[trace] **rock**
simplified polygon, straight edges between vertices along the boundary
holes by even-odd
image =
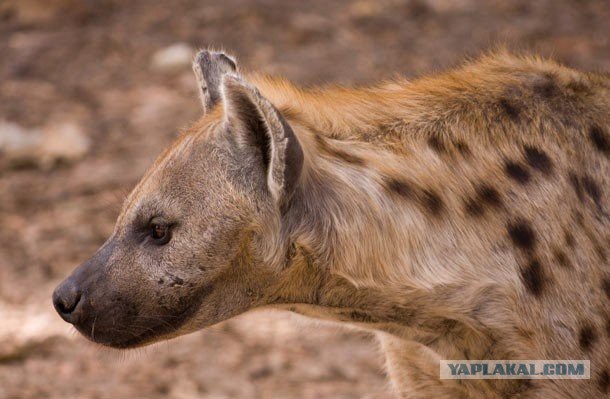
[[[54,313],[53,309],[46,301],[37,301],[22,305],[10,305],[0,300],[0,318],[2,322],[2,329],[0,329],[0,364],[22,360],[54,343],[59,338],[70,338],[70,327],[64,323]]]
[[[194,49],[186,43],[176,43],[158,51],[153,55],[152,62],[153,68],[163,71],[172,71],[179,70],[186,67],[190,67],[194,53]]]
[[[73,122],[66,122],[51,124],[42,128],[27,129],[15,123],[0,120],[0,166],[15,168],[24,167],[39,167],[47,169],[60,162],[70,163],[80,159],[88,152],[90,145],[90,141],[79,126]]]
[[[49,167],[58,162],[64,162],[71,163],[83,158],[90,148],[90,141],[79,126],[72,122],[64,122],[64,123],[48,126],[44,131],[42,142],[39,148],[40,160],[43,166]]]
[[[2,120],[0,120],[0,150],[4,154],[18,154],[24,152],[31,152],[32,150],[40,145],[42,135],[40,131],[36,129],[27,129],[15,123]]]
[[[42,132],[38,129],[28,129],[11,122],[0,120],[0,166],[7,167],[17,168],[36,165],[36,154],[42,142]]]

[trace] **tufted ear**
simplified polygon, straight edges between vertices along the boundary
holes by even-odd
[[[201,100],[203,105],[204,113],[208,113],[212,108],[220,102],[221,98],[221,90],[222,78],[226,73],[237,73],[237,66],[234,58],[222,52],[215,52],[207,50],[201,50],[196,56],[193,62],[193,70],[196,76]]]
[[[260,167],[266,178],[267,188],[280,207],[286,204],[294,190],[302,171],[303,161],[303,152],[299,142],[291,127],[277,109],[251,85],[235,74],[228,74],[223,77],[222,92],[226,119],[235,135],[237,144],[247,151],[254,153],[259,162],[256,166]]]

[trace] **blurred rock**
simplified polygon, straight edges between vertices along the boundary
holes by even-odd
[[[58,162],[65,162],[72,163],[84,157],[90,147],[90,141],[81,128],[76,123],[70,122],[65,122],[60,124],[51,125],[44,129],[43,139],[39,149],[40,159],[43,165],[48,167]]]
[[[29,166],[35,164],[36,154],[42,142],[42,133],[37,129],[27,129],[17,124],[11,122],[0,120],[0,166],[9,166],[16,167]]]
[[[0,300],[0,318],[3,322],[0,331],[0,364],[22,360],[34,354],[39,354],[59,338],[69,338],[70,328],[55,315],[52,308],[45,303],[32,303],[21,306],[10,305]]]
[[[0,149],[3,154],[18,154],[24,152],[30,152],[33,148],[37,148],[40,144],[41,140],[41,133],[39,130],[31,129],[26,129],[16,123],[0,120]]]
[[[192,47],[185,43],[176,43],[158,51],[153,55],[152,62],[153,68],[163,71],[175,71],[190,66],[192,61],[195,50]]]
[[[0,166],[13,168],[30,167],[38,167],[47,169],[61,162],[70,163],[81,159],[87,152],[90,146],[90,142],[80,127],[72,122],[66,122],[55,124],[51,124],[40,129],[28,129],[15,123],[0,120]]]
[[[174,399],[201,399],[201,394],[198,389],[197,385],[194,381],[184,377],[178,379],[171,388],[171,390],[169,394],[169,398]]]

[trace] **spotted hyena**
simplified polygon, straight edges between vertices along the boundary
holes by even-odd
[[[486,56],[447,73],[411,81],[397,79],[366,88],[327,87],[304,90],[283,79],[241,75],[232,56],[203,50],[194,62],[205,115],[160,156],[126,200],[111,237],[90,260],[81,265],[53,294],[57,312],[92,341],[117,348],[130,348],[186,334],[256,308],[282,309],[375,331],[387,356],[387,369],[399,396],[420,398],[493,397],[549,398],[554,397],[601,397],[610,393],[610,202],[610,78],[606,75],[579,72],[546,60],[500,53]],[[591,380],[439,380],[439,359],[591,359]]]

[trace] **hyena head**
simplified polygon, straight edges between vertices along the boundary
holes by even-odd
[[[303,164],[303,152],[295,134],[279,112],[239,75],[234,60],[221,53],[202,51],[196,57],[194,66],[206,115],[159,158],[126,200],[111,236],[101,248],[57,287],[53,295],[54,305],[60,316],[92,341],[113,347],[130,348],[184,334],[239,314],[259,304],[265,289],[276,275],[284,246],[281,241],[281,215],[299,180]]]

